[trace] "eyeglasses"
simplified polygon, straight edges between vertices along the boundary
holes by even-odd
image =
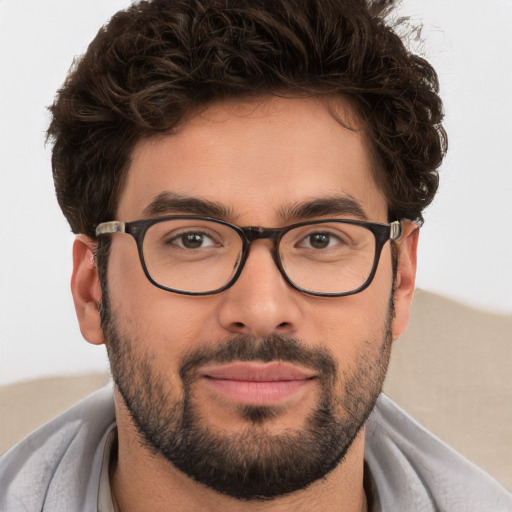
[[[205,295],[219,293],[233,285],[241,273],[248,256],[251,244],[254,240],[269,239],[273,244],[272,255],[276,265],[287,282],[295,289],[316,296],[337,297],[358,293],[369,286],[375,274],[383,246],[389,240],[396,240],[401,236],[402,226],[400,220],[387,224],[340,219],[314,220],[290,225],[282,228],[240,227],[218,219],[205,217],[176,215],[126,222],[111,221],[99,224],[96,229],[96,237],[117,233],[130,234],[136,241],[141,264],[149,281],[159,288],[175,293],[189,295]]]

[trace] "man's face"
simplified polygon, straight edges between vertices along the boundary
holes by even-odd
[[[146,446],[196,480],[220,492],[242,499],[269,498],[302,488],[331,471],[346,454],[368,416],[380,391],[388,361],[393,317],[393,276],[390,244],[385,244],[376,276],[369,288],[359,294],[338,298],[311,297],[289,287],[272,259],[269,240],[255,240],[241,276],[231,288],[214,295],[194,297],[166,292],[152,285],[143,273],[133,238],[114,234],[109,256],[107,282],[103,287],[103,326],[114,378],[123,403],[117,413],[132,417]],[[117,219],[125,222],[165,214],[210,214],[241,226],[281,227],[302,220],[326,218],[361,218],[343,208],[347,199],[357,203],[368,221],[387,222],[387,205],[372,176],[370,159],[361,131],[350,131],[339,124],[320,100],[270,98],[264,101],[234,101],[214,105],[188,120],[174,134],[144,141],[135,148],[125,187],[121,195]],[[335,111],[346,124],[357,127],[357,121],[346,102],[339,100]],[[334,198],[326,212],[299,207]],[[312,211],[311,216],[295,218],[298,211]]]

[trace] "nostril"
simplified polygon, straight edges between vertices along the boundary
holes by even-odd
[[[287,322],[283,322],[281,323],[276,327],[281,328],[287,328],[291,325]]]

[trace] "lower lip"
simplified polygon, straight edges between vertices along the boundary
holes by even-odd
[[[274,405],[284,401],[296,395],[312,384],[313,379],[309,379],[278,381],[246,381],[208,378],[204,378],[205,383],[211,388],[224,397],[233,401],[249,405],[262,406]]]

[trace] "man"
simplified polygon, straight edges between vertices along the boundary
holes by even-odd
[[[414,286],[417,241],[423,208],[431,202],[437,187],[437,172],[446,148],[436,74],[428,63],[408,52],[374,7],[360,0],[186,0],[152,0],[120,12],[100,32],[69,76],[52,107],[53,170],[58,200],[75,234],[72,291],[82,334],[89,343],[107,345],[115,389],[102,389],[26,439],[0,461],[0,510],[200,511],[204,510],[480,511],[512,511],[512,499],[498,484],[422,429],[380,393],[393,341],[406,328]]]

